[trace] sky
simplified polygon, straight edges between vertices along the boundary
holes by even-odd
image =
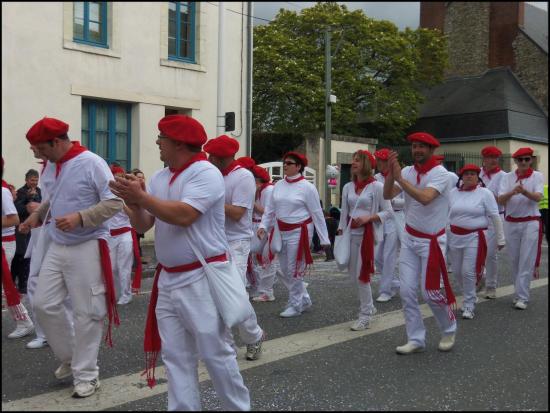
[[[367,16],[380,20],[387,20],[392,21],[401,31],[407,27],[415,30],[419,24],[420,2],[337,2],[347,6],[349,10],[363,9]],[[304,2],[297,1],[293,2],[254,2],[253,16],[269,20],[274,18],[280,8],[298,11],[303,8],[312,7],[316,2]],[[540,8],[547,10],[548,5],[547,2],[526,2]],[[268,22],[258,19],[254,19],[254,24],[265,24]]]

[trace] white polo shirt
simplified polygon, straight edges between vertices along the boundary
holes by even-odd
[[[225,233],[229,242],[239,240],[251,239],[253,234],[252,225],[252,218],[254,201],[256,189],[255,179],[252,173],[248,170],[242,167],[234,170],[224,177],[225,189],[225,204],[246,208],[246,211],[238,221],[236,221],[228,217],[225,220]]]
[[[264,213],[266,209],[268,204],[272,202],[272,197],[273,193],[274,185],[268,185],[261,192],[259,200],[258,200],[260,205],[264,208]],[[264,214],[260,214],[254,211],[253,215],[253,219],[260,222],[258,222],[253,223],[257,228],[261,222],[262,216]]]
[[[183,202],[191,206],[201,213],[200,217],[189,227],[183,227],[167,223],[155,217],[155,252],[158,260],[163,266],[174,267],[192,263],[198,261],[190,246],[190,235],[194,246],[202,253],[204,259],[222,254],[229,250],[224,229],[225,218],[224,205],[225,190],[223,178],[219,170],[213,165],[207,161],[200,161],[194,163],[184,171],[169,185],[172,174],[168,167],[156,172],[152,176],[147,187],[148,192],[159,199]],[[159,289],[172,289],[182,287],[200,279],[205,274],[201,268],[191,271],[180,273],[170,273],[162,272],[159,278]]]
[[[526,190],[530,192],[535,192],[543,194],[544,179],[542,174],[535,170],[530,177],[517,182],[517,176],[515,171],[506,174],[502,177],[499,189],[500,196],[513,190],[513,188],[521,183]],[[540,216],[539,203],[531,200],[521,194],[515,194],[507,202],[505,206],[505,215],[515,217]]]
[[[9,215],[18,215],[16,208],[14,204],[13,197],[11,192],[8,188],[2,187],[2,217]],[[10,227],[2,228],[2,237],[6,236],[15,235],[15,225]]]

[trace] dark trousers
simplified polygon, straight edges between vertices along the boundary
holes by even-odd
[[[22,294],[27,294],[27,283],[29,274],[30,264],[30,258],[24,258],[24,254],[18,254],[16,253],[12,261],[11,266],[12,277],[15,285],[17,286],[18,291]]]

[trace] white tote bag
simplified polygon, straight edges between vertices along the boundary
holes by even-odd
[[[226,326],[230,328],[242,323],[250,317],[254,311],[250,303],[248,294],[244,285],[238,269],[233,261],[207,263],[202,255],[195,246],[191,238],[190,246],[204,268],[211,293],[217,309],[221,316]]]
[[[31,229],[31,240],[29,243],[25,256],[26,259],[28,253],[30,257],[29,276],[39,275],[42,263],[49,248],[51,243],[51,238],[45,224],[40,227]]]
[[[350,256],[351,232],[351,219],[350,219],[342,234],[335,237],[334,251],[334,255],[337,266],[340,271],[346,270],[348,268]],[[356,210],[359,200],[359,199],[363,192],[362,191],[356,202],[355,206],[350,215],[350,218]],[[346,219],[346,217],[341,217],[341,219]]]
[[[263,239],[259,239],[255,232],[251,239],[250,249],[250,253],[257,254],[259,254],[263,251],[267,241],[268,237],[266,236],[265,235]]]
[[[275,222],[274,227],[274,231],[273,236],[271,242],[271,250],[273,254],[278,254],[282,249],[282,237],[277,222]],[[265,237],[266,239],[269,237]]]

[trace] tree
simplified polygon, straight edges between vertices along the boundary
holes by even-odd
[[[324,128],[325,72],[324,31],[329,25],[332,32],[332,92],[339,99],[332,109],[333,133],[350,134],[364,133],[388,142],[399,141],[405,130],[414,123],[422,97],[421,90],[441,82],[447,60],[445,40],[440,32],[424,29],[399,31],[392,22],[369,19],[362,10],[348,11],[346,6],[332,2],[318,4],[299,13],[281,9],[272,23],[254,28],[254,50],[253,131],[306,133]]]

